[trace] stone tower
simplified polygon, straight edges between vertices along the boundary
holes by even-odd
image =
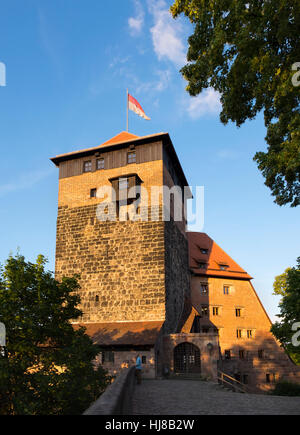
[[[138,343],[153,347],[160,333],[176,333],[184,307],[184,301],[190,292],[187,238],[185,228],[186,224],[185,217],[175,222],[173,218],[174,195],[163,188],[178,186],[182,189],[188,185],[169,135],[164,133],[143,137],[124,132],[98,147],[60,155],[50,160],[59,168],[59,185],[56,256],[56,277],[80,275],[81,308],[83,312],[81,323],[99,337],[98,341],[109,349],[120,350],[120,346],[134,347]],[[104,196],[99,190],[115,188],[116,196],[107,199],[108,208],[103,207]],[[171,220],[164,221],[162,214],[171,196]],[[154,185],[161,193],[151,202],[151,189]],[[138,329],[146,337],[141,341],[132,339]],[[185,209],[184,199],[181,195],[179,208]],[[111,218],[111,210],[116,210],[116,214]],[[99,221],[99,208],[103,212]],[[118,338],[122,329],[122,341]],[[107,213],[107,220],[102,216]]]

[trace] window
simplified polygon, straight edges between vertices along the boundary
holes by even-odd
[[[89,161],[85,161],[83,165],[83,172],[91,172],[92,170],[92,162],[91,160]]]
[[[97,190],[98,189],[94,188],[90,190],[90,198],[96,198],[97,194]]]
[[[244,358],[245,360],[245,351],[242,349],[240,349],[239,352],[239,358],[243,360]]]
[[[99,297],[98,294],[95,298],[95,302],[97,306],[99,303]]]
[[[225,356],[225,359],[229,360],[230,358],[231,360],[231,350],[225,350],[225,354],[224,352]]]
[[[247,337],[248,339],[252,339],[253,337],[253,331],[251,330],[247,330]]]
[[[273,374],[266,374],[266,383],[274,383],[276,380],[276,374],[272,373]]]
[[[249,376],[246,374],[244,374],[243,377],[243,384],[248,384],[249,382]]]
[[[220,311],[219,308],[220,307],[213,307],[213,315],[215,316],[219,316]]]
[[[99,170],[104,170],[105,168],[105,159],[103,158],[99,158],[101,159],[97,159],[96,162],[96,169]]]
[[[203,254],[207,255],[208,253],[208,249],[200,248],[200,252]]]
[[[205,284],[201,283],[200,286],[200,290],[202,295],[208,295],[209,291],[208,286],[208,284]]]
[[[258,352],[258,358],[260,359],[264,359],[264,350],[263,349],[259,349]]]
[[[203,333],[205,334],[209,333],[209,328],[207,327],[203,327],[202,330]]]
[[[147,357],[146,356],[142,356],[142,364],[146,364],[147,362]]]
[[[119,190],[124,190],[128,188],[128,179],[126,178],[120,178],[119,181]]]
[[[229,295],[230,293],[230,286],[226,285],[224,285],[223,290],[224,295]]]
[[[127,155],[127,163],[129,164],[133,163],[136,163],[136,152],[134,151],[130,152]]]
[[[142,181],[137,174],[129,174],[131,175],[126,175],[119,177],[109,179],[112,185],[112,187],[115,193],[115,198],[112,199],[115,201],[120,202],[120,205],[127,205],[131,204],[140,197],[140,186]]]
[[[242,338],[242,330],[241,329],[237,329],[236,334],[236,335],[238,339]]]
[[[198,268],[203,269],[205,269],[207,265],[207,263],[199,261],[197,261]]]
[[[102,353],[102,364],[105,363],[114,363],[114,353],[111,351],[105,351],[103,352]]]
[[[236,317],[241,317],[242,314],[242,310],[239,308],[237,308],[235,309]]]
[[[202,317],[208,317],[209,315],[209,306],[207,305],[203,305],[201,308]]]
[[[229,268],[229,265],[225,264],[219,264],[220,270],[225,271]]]

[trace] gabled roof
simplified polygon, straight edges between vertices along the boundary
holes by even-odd
[[[189,248],[189,262],[190,268],[195,275],[227,277],[230,278],[236,278],[248,280],[253,278],[243,269],[205,233],[188,232]],[[199,268],[199,263],[205,264],[204,268]],[[207,250],[207,253],[202,253],[201,250]],[[220,269],[225,266],[225,270]]]
[[[77,329],[82,326],[86,328],[86,334],[91,337],[95,344],[106,346],[125,345],[154,345],[164,322],[162,321],[149,321],[147,322],[126,322],[104,323],[78,324],[73,324],[73,328]]]

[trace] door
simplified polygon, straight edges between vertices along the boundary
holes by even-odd
[[[182,373],[201,373],[201,367],[200,352],[199,348],[191,343],[186,342],[177,346],[174,350],[174,372],[179,374]]]

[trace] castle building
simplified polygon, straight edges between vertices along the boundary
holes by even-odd
[[[297,376],[297,367],[293,365],[269,331],[271,323],[251,284],[251,277],[241,268],[205,234],[186,232],[186,202],[192,195],[169,134],[163,133],[141,137],[123,132],[99,146],[57,156],[50,160],[59,168],[59,185],[56,252],[56,277],[59,281],[64,276],[80,275],[80,290],[82,317],[73,327],[85,326],[88,333],[102,349],[97,361],[114,374],[133,363],[138,352],[142,357],[145,377],[159,377],[167,374],[196,373],[212,379],[217,379],[218,368],[253,386],[265,388],[281,376]]]

